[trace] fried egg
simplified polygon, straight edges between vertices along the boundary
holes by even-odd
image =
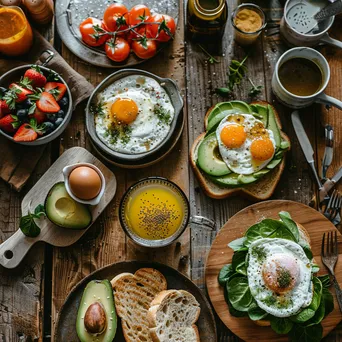
[[[299,244],[289,240],[278,238],[265,238],[254,241],[250,246],[248,254],[248,262],[247,273],[248,281],[251,292],[259,307],[268,313],[276,317],[288,317],[297,313],[302,309],[310,305],[313,295],[313,285],[311,280],[312,272],[311,274],[312,266],[303,249]]]
[[[263,123],[252,115],[248,114],[228,114],[220,123],[216,131],[216,136],[218,141],[220,154],[223,160],[227,165],[229,169],[236,173],[246,175],[254,173],[264,168],[272,159],[275,152],[276,146],[272,130],[266,129]]]
[[[102,108],[95,114],[95,120],[96,132],[98,136],[107,146],[116,151],[124,153],[141,153],[151,150],[160,144],[169,133],[172,121],[174,117],[174,110],[169,96],[161,85],[155,80],[148,77],[137,75],[132,75],[119,80],[110,85],[98,95],[98,105]]]

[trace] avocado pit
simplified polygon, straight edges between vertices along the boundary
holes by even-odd
[[[103,307],[101,303],[97,302],[95,302],[89,306],[85,314],[84,319],[84,324],[85,328],[88,332],[92,334],[99,335],[103,333],[106,329],[107,325],[107,321],[105,312]]]

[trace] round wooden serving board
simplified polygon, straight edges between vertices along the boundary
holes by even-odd
[[[218,275],[221,268],[232,261],[233,251],[226,245],[231,241],[241,237],[249,227],[265,218],[279,219],[278,212],[287,210],[295,221],[303,225],[310,235],[311,243],[311,248],[316,262],[321,268],[320,274],[326,274],[327,272],[321,261],[320,253],[321,249],[321,241],[323,233],[336,230],[333,224],[317,211],[303,204],[291,201],[277,200],[272,201],[266,201],[252,205],[242,210],[231,218],[222,228],[214,241],[208,256],[206,267],[206,284],[209,296],[215,310],[222,321],[232,332],[245,341],[271,342],[276,341],[288,341],[287,335],[278,335],[269,327],[261,327],[257,325],[247,317],[240,318],[231,316],[224,298],[224,293],[223,289],[218,282]],[[342,317],[336,299],[334,291],[332,287],[332,292],[334,296],[335,307],[333,312],[328,315],[322,322],[323,328],[323,336],[325,336],[341,321]],[[338,282],[342,287],[342,280],[341,253],[335,271]],[[342,236],[338,231],[339,248],[340,254],[342,251]]]

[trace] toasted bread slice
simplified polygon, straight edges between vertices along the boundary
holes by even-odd
[[[221,187],[210,180],[200,169],[197,165],[198,151],[199,146],[205,136],[204,132],[195,140],[190,151],[190,163],[199,182],[201,187],[208,196],[212,198],[219,199],[230,197],[230,196],[241,195],[255,201],[265,200],[271,197],[279,181],[285,166],[285,154],[280,164],[268,173],[262,177],[256,182],[238,187],[231,188],[229,187]],[[280,130],[282,128],[278,113],[272,105],[273,112],[274,111],[277,123]],[[290,142],[289,138],[284,132],[280,131],[282,139]],[[208,122],[208,117],[212,109],[209,109],[205,117],[205,130]],[[269,103],[262,101],[258,101],[250,103],[252,104],[268,105]]]
[[[125,340],[129,342],[133,342],[142,341],[147,342],[152,341],[150,334],[147,318],[147,314],[150,307],[151,302],[158,293],[167,289],[167,282],[164,276],[157,270],[150,268],[141,268],[133,274],[129,273],[123,273],[110,280],[113,288],[116,310],[118,315],[121,319],[122,327]]]
[[[199,332],[195,324],[199,317],[200,313],[200,306],[194,296],[188,292],[183,290],[167,290],[158,294],[152,302],[148,314],[148,319],[151,337],[154,342],[200,342]]]

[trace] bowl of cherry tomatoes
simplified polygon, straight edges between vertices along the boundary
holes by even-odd
[[[72,99],[70,90],[67,84],[60,75],[47,67],[35,65],[25,65],[13,69],[4,74],[0,78],[0,134],[15,143],[32,146],[43,145],[57,138],[64,130],[71,119],[72,111]]]

